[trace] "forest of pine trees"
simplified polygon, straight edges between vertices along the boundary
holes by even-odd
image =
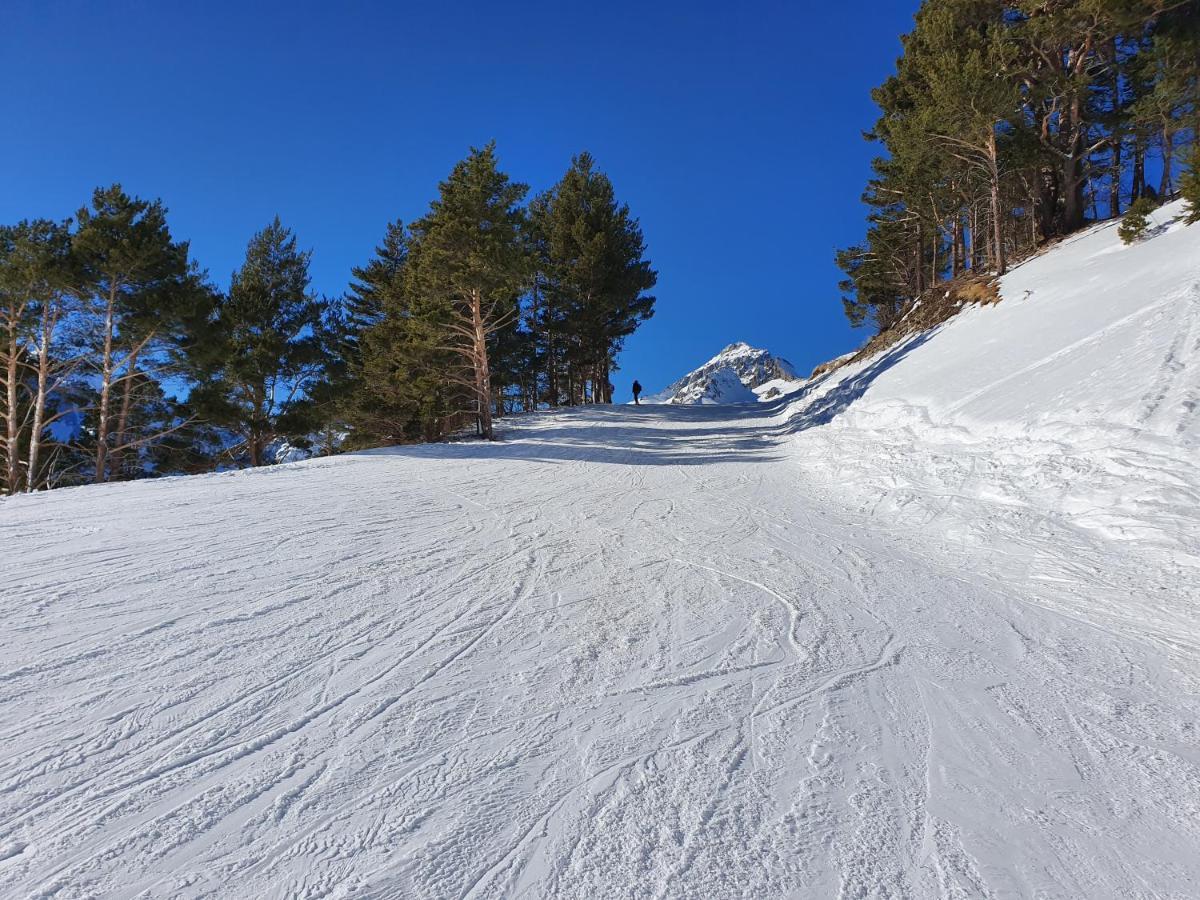
[[[346,296],[325,299],[310,290],[309,254],[278,217],[253,236],[226,292],[217,289],[169,227],[164,204],[131,196],[118,185],[99,189],[70,221],[28,220],[0,228],[0,493],[11,494],[61,486],[266,464],[284,442],[314,451],[438,439],[469,429],[492,440],[495,419],[519,411],[585,403],[611,403],[614,360],[625,339],[653,313],[655,277],[638,223],[588,153],[578,155],[557,185],[535,196],[500,170],[493,143],[473,151],[451,171],[425,215],[408,224],[392,222],[370,260],[355,270]]]
[[[837,252],[845,311],[851,322],[888,330],[903,314],[905,305],[948,279],[1003,274],[1013,262],[1095,220],[1120,216],[1136,202],[1140,211],[1181,191],[1200,209],[1195,170],[1200,113],[1200,0],[924,0],[893,75],[872,94],[882,114],[866,137],[882,147],[863,199],[869,209],[867,233],[860,244]]]

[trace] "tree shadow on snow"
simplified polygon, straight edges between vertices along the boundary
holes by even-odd
[[[863,396],[876,379],[900,362],[913,351],[925,343],[940,329],[934,328],[918,334],[893,346],[857,373],[842,380],[826,393],[810,402],[791,418],[781,430],[788,433],[796,433],[810,428],[828,424]],[[790,402],[802,401],[805,395],[812,393],[829,379],[838,376],[836,371],[805,387],[804,391],[787,398]]]
[[[777,438],[828,423],[863,396],[873,382],[937,332],[935,328],[897,344],[854,375],[838,380],[838,371],[818,378],[797,392],[760,403],[702,406],[628,405],[563,408],[498,420],[499,442],[470,441],[399,446],[373,452],[382,454],[444,460],[505,460],[549,463],[576,462],[623,465],[690,466],[729,463],[762,463],[781,459]],[[832,379],[838,382],[826,393],[805,404],[805,398],[816,393]],[[772,421],[795,405],[799,410],[781,423]],[[514,420],[524,427],[512,428]]]
[[[542,412],[497,422],[500,440],[492,443],[477,441],[392,447],[378,453],[440,459],[477,459],[549,462],[586,462],[602,464],[680,466],[766,462],[778,457],[769,453],[774,443],[766,432],[750,423],[764,419],[764,409],[748,404],[744,407],[627,406],[570,408]],[[520,419],[527,427],[513,428],[506,423]]]

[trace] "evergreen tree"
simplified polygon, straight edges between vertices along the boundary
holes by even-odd
[[[28,403],[26,379],[27,353],[25,342],[30,316],[31,294],[37,290],[36,283],[40,278],[36,262],[29,264],[29,224],[23,222],[21,226],[0,228],[0,389],[0,409],[4,422],[4,430],[0,437],[0,449],[3,455],[3,468],[0,472],[0,486],[5,494],[13,494],[21,489],[24,473],[21,463],[20,448],[26,407]]]
[[[379,442],[396,443],[442,438],[466,408],[474,409],[474,382],[466,389],[449,376],[462,362],[455,353],[443,346],[437,320],[421,318],[434,307],[406,289],[411,238],[399,223],[392,224],[371,262],[355,271],[356,280],[350,304],[369,304],[374,309],[365,328],[357,328],[353,323],[360,320],[353,311],[348,315],[350,334],[346,387],[339,406],[351,430],[351,445],[365,446]]]
[[[532,406],[543,400],[552,408],[571,400],[564,396],[563,388],[567,381],[565,367],[569,337],[568,314],[556,277],[549,246],[550,212],[554,191],[548,191],[534,198],[529,207],[527,236],[531,266],[531,281],[527,317],[531,339],[531,363],[534,367]]]
[[[187,374],[188,351],[197,347],[196,335],[208,319],[214,297],[189,259],[187,242],[173,240],[166,222],[166,210],[160,201],[149,202],[128,195],[117,185],[95,191],[91,206],[80,209],[76,217],[78,228],[72,240],[71,257],[77,294],[86,305],[91,323],[92,355],[99,379],[98,405],[94,417],[96,431],[94,481],[108,480],[123,451],[154,441],[162,433],[135,433],[130,427],[139,398],[136,386],[159,380],[168,369],[177,378]]]
[[[402,443],[423,436],[438,437],[439,410],[422,409],[422,397],[437,393],[427,381],[437,367],[433,357],[419,347],[404,286],[404,267],[408,259],[409,237],[401,222],[389,223],[383,242],[376,248],[374,256],[366,265],[353,269],[354,279],[347,302],[347,348],[346,389],[340,404],[341,411],[353,430],[353,443],[365,446],[377,441]]]
[[[269,442],[284,433],[304,427],[297,414],[303,409],[306,389],[322,374],[322,350],[317,331],[321,326],[322,303],[308,291],[310,251],[298,251],[296,237],[276,219],[250,239],[243,265],[232,276],[229,292],[220,302],[216,322],[214,367],[205,384],[195,392],[194,402],[212,422],[229,429],[239,437],[250,466],[258,466],[267,461],[264,454]]]
[[[1142,238],[1150,224],[1149,217],[1156,207],[1155,202],[1145,196],[1133,202],[1124,215],[1117,231],[1124,244],[1130,244]]]
[[[39,489],[50,476],[43,467],[43,447],[53,439],[49,427],[74,412],[70,404],[61,404],[68,383],[75,378],[82,360],[77,333],[64,335],[71,320],[78,311],[71,294],[70,235],[68,224],[41,220],[17,226],[23,233],[17,247],[22,248],[23,291],[30,303],[26,341],[30,372],[29,379],[32,395],[26,460],[26,490],[31,492]]]
[[[388,224],[383,241],[367,265],[352,269],[353,280],[345,304],[346,311],[345,322],[346,337],[352,348],[356,347],[363,332],[382,321],[385,316],[388,294],[396,289],[400,274],[407,259],[409,240],[407,231],[400,219]]]
[[[992,229],[991,242],[995,273],[1003,276],[1007,267],[1003,230],[1004,222],[1001,144],[1019,110],[1022,95],[1017,83],[996,75],[1012,67],[1016,51],[1008,40],[996,37],[989,25],[1001,15],[1001,3],[976,0],[929,0],[917,18],[928,47],[911,46],[906,57],[918,72],[921,89],[927,93],[919,107],[921,132],[934,136],[950,159],[944,171],[954,172],[953,160],[975,170],[986,185]],[[934,208],[934,218],[942,218]]]
[[[639,223],[633,218],[627,205],[617,203],[611,180],[596,169],[594,159],[586,152],[575,157],[568,171],[543,201],[545,209],[537,214],[538,228],[545,242],[546,268],[550,275],[544,291],[550,301],[546,316],[547,322],[557,313],[556,325],[569,340],[566,355],[570,368],[572,402],[583,397],[584,382],[591,382],[593,402],[612,402],[610,380],[613,357],[630,334],[653,314],[655,298],[645,293],[656,284],[657,275],[645,258],[645,243]]]
[[[413,340],[428,351],[445,351],[454,362],[437,375],[466,389],[483,437],[493,440],[491,344],[498,333],[513,324],[519,313],[518,301],[528,277],[529,263],[523,236],[525,217],[520,204],[528,187],[511,181],[498,167],[493,142],[459,162],[441,186],[428,214],[412,224],[412,241],[405,271],[404,293],[408,304]]]

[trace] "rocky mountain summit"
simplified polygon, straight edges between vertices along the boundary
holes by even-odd
[[[760,397],[754,390],[777,380],[792,381],[797,379],[796,372],[790,363],[764,349],[754,348],[744,342],[737,342],[729,345],[707,362],[660,392],[645,398],[645,402],[665,404],[719,404],[756,402]]]

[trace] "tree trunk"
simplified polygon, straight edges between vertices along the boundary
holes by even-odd
[[[1084,192],[1085,180],[1081,174],[1080,159],[1074,158],[1065,162],[1063,168],[1062,191],[1063,197],[1061,234],[1070,234],[1083,226],[1085,219],[1085,201]]]
[[[1059,233],[1058,222],[1058,210],[1061,184],[1059,171],[1054,167],[1049,165],[1045,165],[1040,168],[1038,173],[1039,179],[1038,216],[1038,228],[1040,237],[1044,241],[1051,239]]]
[[[938,284],[940,271],[939,266],[939,253],[941,237],[940,227],[933,228],[933,239],[931,247],[930,278],[930,286],[934,287]]]
[[[16,316],[10,324],[9,342],[7,359],[6,384],[6,489],[9,494],[18,493],[20,478],[19,451],[18,394],[18,374],[19,366]]]
[[[490,375],[488,364],[486,341],[486,333],[482,316],[482,298],[478,289],[472,291],[470,300],[473,337],[473,346],[472,351],[475,370],[476,393],[478,400],[481,433],[486,440],[493,441],[494,437],[490,400],[491,396]]]
[[[1111,107],[1114,124],[1112,132],[1109,193],[1109,215],[1112,219],[1121,215],[1121,203],[1120,198],[1122,155],[1124,136],[1122,125],[1120,70],[1118,64],[1118,52],[1116,39],[1109,42],[1110,71],[1110,88],[1112,95]]]
[[[1165,201],[1170,195],[1172,191],[1172,173],[1174,136],[1169,127],[1164,125],[1161,136],[1162,144],[1162,172],[1160,180],[1159,193],[1160,199]]]
[[[111,392],[114,315],[117,288],[114,283],[110,288],[105,315],[103,353],[101,371],[101,380],[100,403],[98,414],[96,460],[94,483],[103,483],[106,479],[106,469],[108,450],[110,399]]]
[[[547,399],[550,407],[559,407],[558,365],[555,356],[554,334],[552,330],[547,330],[547,372],[548,378],[547,385],[548,395]]]
[[[988,269],[994,272],[997,267],[997,263],[995,243],[995,233],[990,212],[991,206],[991,199],[989,193],[989,202],[988,211],[984,213],[985,225],[985,256]]]
[[[1109,197],[1109,215],[1114,218],[1121,215],[1121,201],[1120,197],[1121,181],[1122,149],[1123,142],[1119,137],[1113,144],[1110,172]]]
[[[547,401],[549,406],[555,407],[559,405],[557,377],[557,370],[553,329],[548,325],[552,321],[549,300],[544,303],[544,320],[547,324],[546,331],[546,351]],[[533,329],[537,328],[539,308],[543,302],[538,289],[539,281],[536,271],[533,283]],[[535,368],[532,383],[533,408],[536,409],[537,401],[537,377]],[[536,339],[534,345],[536,353]]]
[[[979,267],[979,249],[980,245],[979,236],[979,226],[978,203],[972,202],[969,212],[970,248],[970,268],[973,274],[977,274]]]
[[[136,389],[136,378],[138,351],[134,350],[129,356],[122,386],[122,398],[118,416],[117,426],[114,432],[117,439],[117,445],[111,452],[111,466],[120,476],[124,461],[124,450],[129,441],[126,433],[132,404],[133,393]]]
[[[1070,99],[1068,128],[1070,137],[1062,167],[1062,192],[1063,196],[1062,233],[1069,234],[1079,229],[1085,223],[1085,204],[1084,189],[1086,179],[1083,172],[1084,156],[1084,123],[1083,100],[1079,93],[1075,92]]]
[[[41,445],[41,434],[44,426],[50,366],[50,358],[49,354],[55,321],[49,305],[51,301],[47,301],[43,306],[41,328],[41,340],[38,350],[38,366],[36,394],[34,400],[33,416],[29,443],[28,466],[26,476],[26,490],[31,493],[38,489],[38,469]]]
[[[956,214],[952,223],[951,269],[952,279],[956,279],[962,274],[962,260],[960,254],[960,245],[962,234],[962,227],[961,218]]]
[[[1029,222],[1029,227],[1030,231],[1029,236],[1031,250],[1037,247],[1038,241],[1038,217],[1036,212],[1038,200],[1037,196],[1032,184],[1026,183],[1029,194],[1027,215]]]
[[[925,251],[924,236],[922,228],[919,223],[917,228],[916,249],[916,257],[915,274],[916,278],[915,289],[916,294],[919,295],[923,293],[925,288],[924,277],[924,261]]]
[[[1135,135],[1131,195],[1131,202],[1135,201],[1143,196],[1145,192],[1145,161],[1144,140],[1140,132]]]

